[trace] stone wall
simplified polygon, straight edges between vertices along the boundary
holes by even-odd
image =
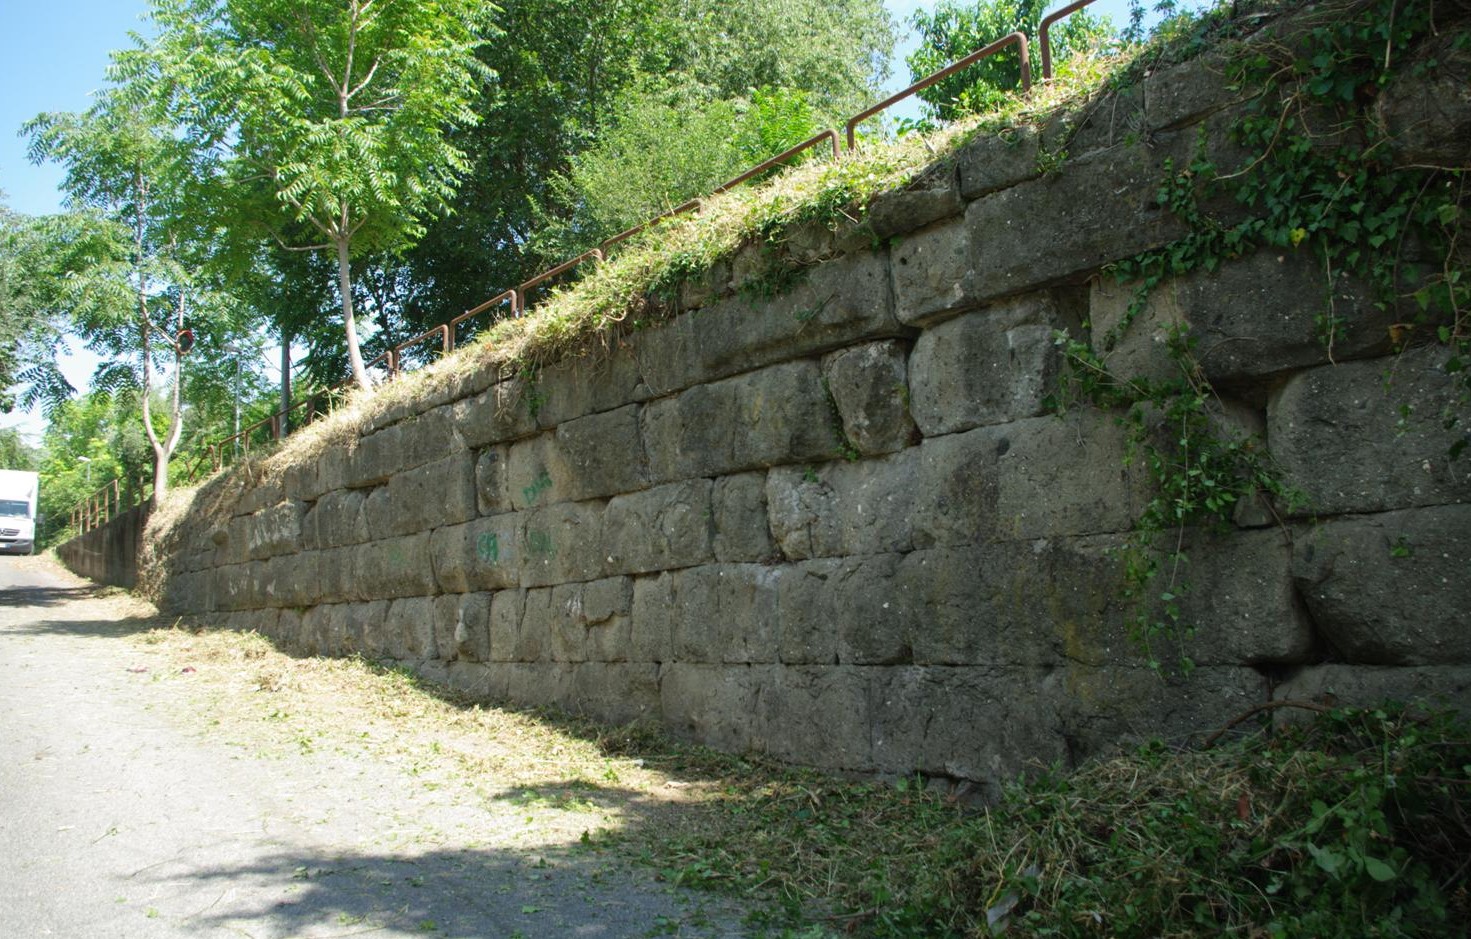
[[[606,356],[547,367],[533,381],[482,374],[363,419],[359,438],[255,483],[242,471],[211,482],[151,530],[152,582],[165,608],[276,636],[313,652],[391,657],[490,699],[563,706],[611,721],[654,720],[693,740],[828,768],[877,774],[918,772],[992,787],[1034,760],[1069,763],[1147,734],[1184,740],[1271,698],[1439,695],[1471,705],[1471,459],[1446,460],[1453,437],[1438,412],[1457,395],[1433,347],[1391,355],[1386,322],[1351,281],[1331,283],[1335,308],[1357,326],[1328,353],[1313,324],[1330,288],[1308,255],[1263,250],[1222,270],[1169,283],[1110,355],[1110,364],[1143,373],[1168,367],[1160,336],[1172,321],[1189,325],[1230,420],[1262,437],[1287,480],[1310,497],[1304,510],[1244,505],[1229,533],[1189,532],[1188,654],[1199,665],[1187,679],[1161,679],[1126,635],[1119,548],[1151,491],[1146,472],[1128,462],[1117,415],[1085,408],[1054,417],[1044,404],[1062,366],[1053,333],[1106,329],[1120,319],[1131,292],[1097,276],[1103,265],[1179,237],[1184,229],[1154,199],[1167,163],[1192,154],[1200,130],[1222,165],[1233,157],[1223,131],[1237,105],[1209,58],[1158,73],[1083,119],[978,139],[909,189],[879,197],[862,229],[795,231],[781,250],[812,267],[791,290],[763,301],[740,289],[761,267],[755,246],[682,290],[676,315],[655,328],[626,331]],[[1044,176],[1039,156],[1066,135],[1073,160]]]
[[[58,557],[72,572],[100,583],[132,589],[137,585],[140,550],[152,504],[142,503],[117,514],[96,528],[72,538],[57,548]]]

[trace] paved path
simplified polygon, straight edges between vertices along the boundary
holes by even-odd
[[[157,624],[117,615],[119,604],[39,559],[0,558],[0,937],[7,939],[137,937],[305,937],[370,936],[539,937],[743,936],[734,912],[665,888],[642,870],[627,870],[615,856],[483,846],[492,821],[448,794],[421,805],[404,792],[402,771],[363,754],[306,754],[263,762],[168,716],[183,703],[178,683],[152,681],[128,635]]]

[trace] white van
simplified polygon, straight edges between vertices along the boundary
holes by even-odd
[[[33,554],[35,544],[35,526],[38,503],[39,479],[37,472],[9,470],[0,470],[0,554]]]

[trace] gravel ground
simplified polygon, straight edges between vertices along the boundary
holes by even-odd
[[[77,579],[44,558],[0,558],[0,937],[325,937],[354,936],[552,937],[743,936],[743,909],[711,897],[673,889],[613,852],[580,848],[554,827],[536,825],[535,807],[509,800],[489,803],[465,786],[415,784],[413,767],[371,748],[301,746],[300,750],[248,747],[200,715],[200,689],[178,675],[178,664],[136,638],[161,624],[145,604]]]

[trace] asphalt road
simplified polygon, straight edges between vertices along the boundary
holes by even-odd
[[[150,681],[140,650],[125,637],[156,623],[118,613],[119,604],[39,559],[0,558],[0,937],[7,939],[137,937],[307,937],[370,936],[539,937],[745,936],[735,909],[665,887],[643,869],[630,869],[614,857],[487,846],[476,807],[444,799],[421,806],[404,794],[400,770],[362,754],[314,754],[262,762],[169,716],[181,703],[177,683]]]

